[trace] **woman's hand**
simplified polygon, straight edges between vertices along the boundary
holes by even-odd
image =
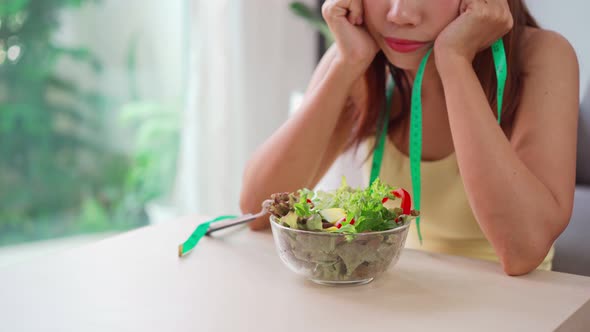
[[[380,48],[364,26],[364,13],[362,0],[327,0],[322,7],[322,14],[334,36],[338,50],[338,54],[335,60],[338,63],[358,69],[359,74],[363,74],[372,62]]]
[[[452,22],[440,33],[435,42],[435,53],[436,57],[451,55],[461,57],[471,63],[475,57],[477,53],[491,46],[494,42],[508,33],[513,28],[513,18],[507,0],[462,0],[460,7],[460,15]]]

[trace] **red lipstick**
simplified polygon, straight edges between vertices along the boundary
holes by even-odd
[[[385,38],[386,43],[391,47],[394,51],[402,53],[408,53],[413,52],[429,44],[429,42],[425,42],[409,40],[393,38]]]

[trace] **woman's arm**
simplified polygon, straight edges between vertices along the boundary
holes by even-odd
[[[437,67],[443,83],[452,135],[460,170],[471,206],[483,231],[495,249],[507,274],[512,275],[526,274],[536,268],[542,261],[556,239],[568,224],[572,210],[575,181],[575,168],[578,112],[579,106],[579,70],[575,52],[566,40],[555,33],[543,31],[535,31],[528,41],[525,53],[527,75],[524,79],[522,101],[517,111],[510,142],[506,137],[497,122],[470,61],[462,57],[443,52],[436,56]]]
[[[248,164],[245,172],[240,204],[243,212],[259,212],[262,201],[274,192],[294,191],[303,187],[312,187],[337,156],[348,137],[351,122],[344,110],[348,103],[351,90],[364,74],[380,48],[363,25],[363,0],[336,0],[326,2],[322,5],[322,14],[334,36],[335,42],[333,49],[326,57],[330,60],[322,61],[304,99],[304,103],[298,112],[288,121],[266,142],[258,150]],[[251,223],[251,228],[258,229],[267,226],[267,218],[261,218]]]
[[[240,201],[241,210],[245,213],[259,212],[262,201],[275,192],[292,191],[305,187],[313,187],[337,157],[346,142],[352,123],[343,111],[347,105],[351,89],[356,83],[360,74],[337,63],[337,49],[333,46],[326,54],[315,71],[306,93],[303,104],[298,112],[273,134],[255,153],[247,165],[244,175]],[[252,229],[264,229],[268,223],[268,217],[263,217],[250,224]]]

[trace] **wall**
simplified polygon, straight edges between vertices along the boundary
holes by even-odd
[[[589,87],[590,79],[590,40],[588,37],[588,31],[590,27],[590,3],[586,0],[569,0],[565,1],[545,0],[526,0],[527,3],[533,14],[539,21],[543,28],[553,30],[558,32],[565,36],[572,44],[576,50],[580,64],[581,94],[584,95]]]

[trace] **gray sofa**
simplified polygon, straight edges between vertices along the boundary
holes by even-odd
[[[567,228],[564,232],[558,239],[555,245],[556,250],[553,265],[553,269],[557,271],[590,276],[590,88],[589,86],[581,105],[579,124],[578,141],[577,176],[577,184],[574,201],[574,208],[572,218]]]

